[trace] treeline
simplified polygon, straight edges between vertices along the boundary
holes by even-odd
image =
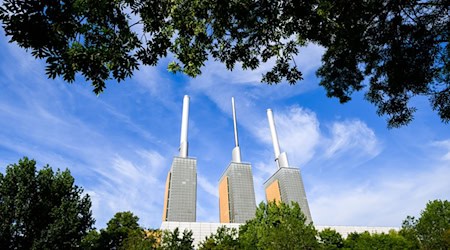
[[[198,246],[193,245],[192,231],[181,232],[178,228],[172,232],[144,228],[138,223],[139,218],[130,212],[118,212],[107,224],[106,228],[98,230],[93,228],[95,220],[92,216],[90,199],[88,195],[83,195],[83,190],[74,184],[74,179],[68,170],[54,172],[48,165],[37,171],[35,161],[23,157],[18,164],[7,165],[5,174],[0,173],[0,249],[90,249],[94,250],[113,249],[190,249],[196,247],[200,249],[450,249],[450,202],[438,200],[429,201],[418,219],[409,216],[405,219],[399,232],[393,231],[385,234],[351,233],[345,239],[333,229],[326,229],[319,232],[315,229],[313,224],[307,224],[298,204],[261,203],[257,209],[255,218],[236,229],[221,227],[216,232],[202,240]]]

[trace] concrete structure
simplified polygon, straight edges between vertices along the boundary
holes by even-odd
[[[278,169],[264,184],[266,196],[266,200],[270,202],[274,201],[279,203],[281,201],[285,203],[297,202],[305,215],[307,223],[312,222],[312,218],[310,212],[302,179],[301,174],[299,169],[290,167],[286,152],[281,153],[274,121],[272,110],[268,108],[267,113],[272,139],[274,149],[275,159]]]
[[[186,94],[183,101],[183,108],[181,132],[180,145],[180,153],[179,157],[174,157],[172,165],[167,177],[165,191],[162,221],[193,222],[197,221],[196,220],[197,176],[197,161],[193,158],[188,158],[188,149],[187,132],[188,124],[189,102],[189,98]]]
[[[256,207],[253,179],[250,163],[241,163],[241,156],[238,139],[236,113],[234,99],[232,97],[232,107],[235,141],[235,147],[232,152],[232,161],[222,175],[219,182],[219,205],[220,223],[244,223],[248,220],[252,219],[255,215]]]
[[[162,222],[160,229],[163,230],[168,230],[172,231],[177,227],[182,233],[185,229],[193,231],[194,246],[197,250],[199,242],[204,241],[206,236],[210,236],[211,234],[216,232],[219,227],[224,226],[230,228],[234,228],[238,229],[241,224],[239,223],[215,223],[193,222]],[[391,230],[399,231],[401,229],[397,227],[375,227],[353,226],[314,226],[318,231],[322,231],[326,228],[330,228],[335,230],[339,233],[345,238],[347,237],[349,233],[355,232],[358,233],[362,233],[366,231],[370,233],[387,233]]]

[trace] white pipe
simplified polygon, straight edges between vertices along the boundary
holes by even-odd
[[[179,148],[180,153],[180,157],[186,158],[188,154],[188,143],[187,139],[188,133],[188,127],[189,107],[189,96],[185,95],[183,100],[182,119],[181,129],[180,144],[180,150]]]
[[[271,109],[267,109],[267,114],[272,140],[274,151],[276,161],[277,160],[280,154],[280,148],[279,144],[276,130],[274,120],[273,113]]]
[[[237,123],[236,114],[235,106],[234,97],[232,97],[232,112],[233,118],[234,130],[235,146],[237,147],[239,146],[238,137]]]
[[[232,111],[233,117],[234,131],[235,143],[235,147],[232,152],[232,162],[236,162],[239,163],[241,162],[241,154],[239,146],[238,137],[237,122],[235,106],[234,97],[232,97]]]

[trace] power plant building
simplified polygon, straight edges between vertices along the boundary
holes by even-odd
[[[188,125],[189,103],[189,98],[186,94],[183,101],[183,107],[181,133],[180,144],[180,153],[179,157],[174,157],[172,165],[167,177],[164,198],[164,203],[162,221],[191,222],[196,222],[196,216],[197,184],[197,160],[193,158],[188,158],[188,146],[187,135]]]
[[[162,220],[176,222],[196,222],[197,182],[197,159],[188,157],[188,143],[187,136],[188,132],[189,98],[186,94],[183,101],[183,106],[179,154],[178,158],[174,157],[171,168],[167,176],[164,198],[163,213]],[[243,223],[255,217],[256,208],[255,195],[251,164],[242,162],[238,139],[237,125],[234,98],[232,98],[232,106],[235,142],[235,146],[232,152],[232,160],[222,175],[219,181],[219,218],[221,223]],[[312,222],[311,216],[301,175],[300,170],[289,166],[286,152],[280,151],[272,110],[268,109],[267,112],[276,161],[278,169],[264,184],[267,202],[271,201],[289,203],[297,201],[308,222]]]
[[[235,143],[235,147],[232,152],[232,160],[231,162],[221,177],[219,183],[219,203],[220,223],[244,223],[248,220],[254,218],[256,210],[255,194],[254,190],[253,177],[251,169],[251,164],[241,162],[241,155],[238,140],[237,125],[234,98],[232,98],[232,107],[234,127]]]
[[[271,133],[275,156],[275,160],[279,169],[264,183],[267,202],[283,202],[289,204],[292,202],[297,202],[306,218],[306,223],[312,222],[312,219],[307,200],[303,182],[299,168],[293,168],[289,166],[287,155],[285,152],[280,153],[280,147],[274,121],[272,110],[268,108],[267,113]]]
[[[255,194],[251,164],[242,162],[238,139],[235,103],[232,97],[232,106],[235,142],[235,146],[232,152],[232,159],[219,181],[219,213],[220,223],[214,223],[196,222],[197,180],[197,159],[188,157],[188,143],[187,139],[189,104],[189,97],[185,95],[183,101],[183,107],[179,156],[174,157],[170,170],[167,176],[164,198],[164,204],[162,222],[160,229],[173,231],[177,228],[182,231],[186,229],[191,230],[194,241],[194,249],[199,248],[199,243],[212,233],[216,233],[219,227],[233,228],[237,229],[247,221],[254,218],[256,210]],[[267,202],[283,202],[289,204],[293,202],[297,202],[306,218],[306,223],[311,223],[312,219],[300,170],[301,169],[290,167],[286,152],[281,153],[272,110],[268,108],[267,113],[274,151],[276,165],[278,169],[264,184],[265,194]],[[319,231],[329,228],[333,229],[342,234],[344,238],[352,232],[388,233],[392,230],[399,230],[399,228],[387,227],[326,226],[325,226],[314,226]]]

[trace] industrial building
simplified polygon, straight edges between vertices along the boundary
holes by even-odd
[[[239,146],[238,135],[236,112],[234,98],[232,98],[232,107],[234,130],[235,147],[232,151],[232,160],[222,175],[219,182],[219,205],[220,223],[244,223],[248,220],[252,219],[255,215],[256,209],[255,195],[252,172],[251,168],[251,164],[241,162],[241,154]]]
[[[267,202],[283,202],[289,204],[292,202],[297,202],[306,218],[306,223],[312,222],[312,219],[300,171],[299,169],[290,167],[289,164],[286,152],[280,152],[280,148],[276,129],[272,110],[268,108],[267,113],[274,151],[275,159],[278,169],[264,184]]]
[[[198,243],[217,231],[219,227],[224,226],[237,229],[248,220],[254,218],[256,209],[254,185],[251,164],[242,162],[238,138],[236,112],[234,98],[232,98],[232,106],[235,146],[232,151],[232,159],[219,181],[219,217],[220,223],[214,223],[196,222],[197,178],[197,159],[188,157],[188,142],[187,138],[189,105],[189,96],[184,96],[179,154],[178,158],[174,157],[172,165],[167,177],[164,199],[164,205],[162,223],[160,229],[173,231],[176,227],[182,231],[186,229],[193,231],[194,247],[198,248]],[[273,175],[268,178],[264,185],[267,202],[282,202],[286,203],[297,202],[306,218],[306,223],[312,222],[311,215],[300,170],[289,165],[286,151],[281,153],[272,110],[268,108],[267,113],[277,169]],[[345,237],[352,232],[361,233],[365,231],[372,233],[387,233],[391,230],[399,230],[399,228],[391,227],[366,227],[344,226],[314,226],[319,231],[330,228],[335,230]]]
[[[196,220],[197,183],[197,160],[193,158],[188,158],[188,139],[187,141],[188,129],[189,103],[189,96],[185,95],[183,101],[182,121],[181,130],[179,154],[179,157],[174,157],[172,165],[167,177],[164,198],[164,203],[162,221],[189,222],[195,222]]]

